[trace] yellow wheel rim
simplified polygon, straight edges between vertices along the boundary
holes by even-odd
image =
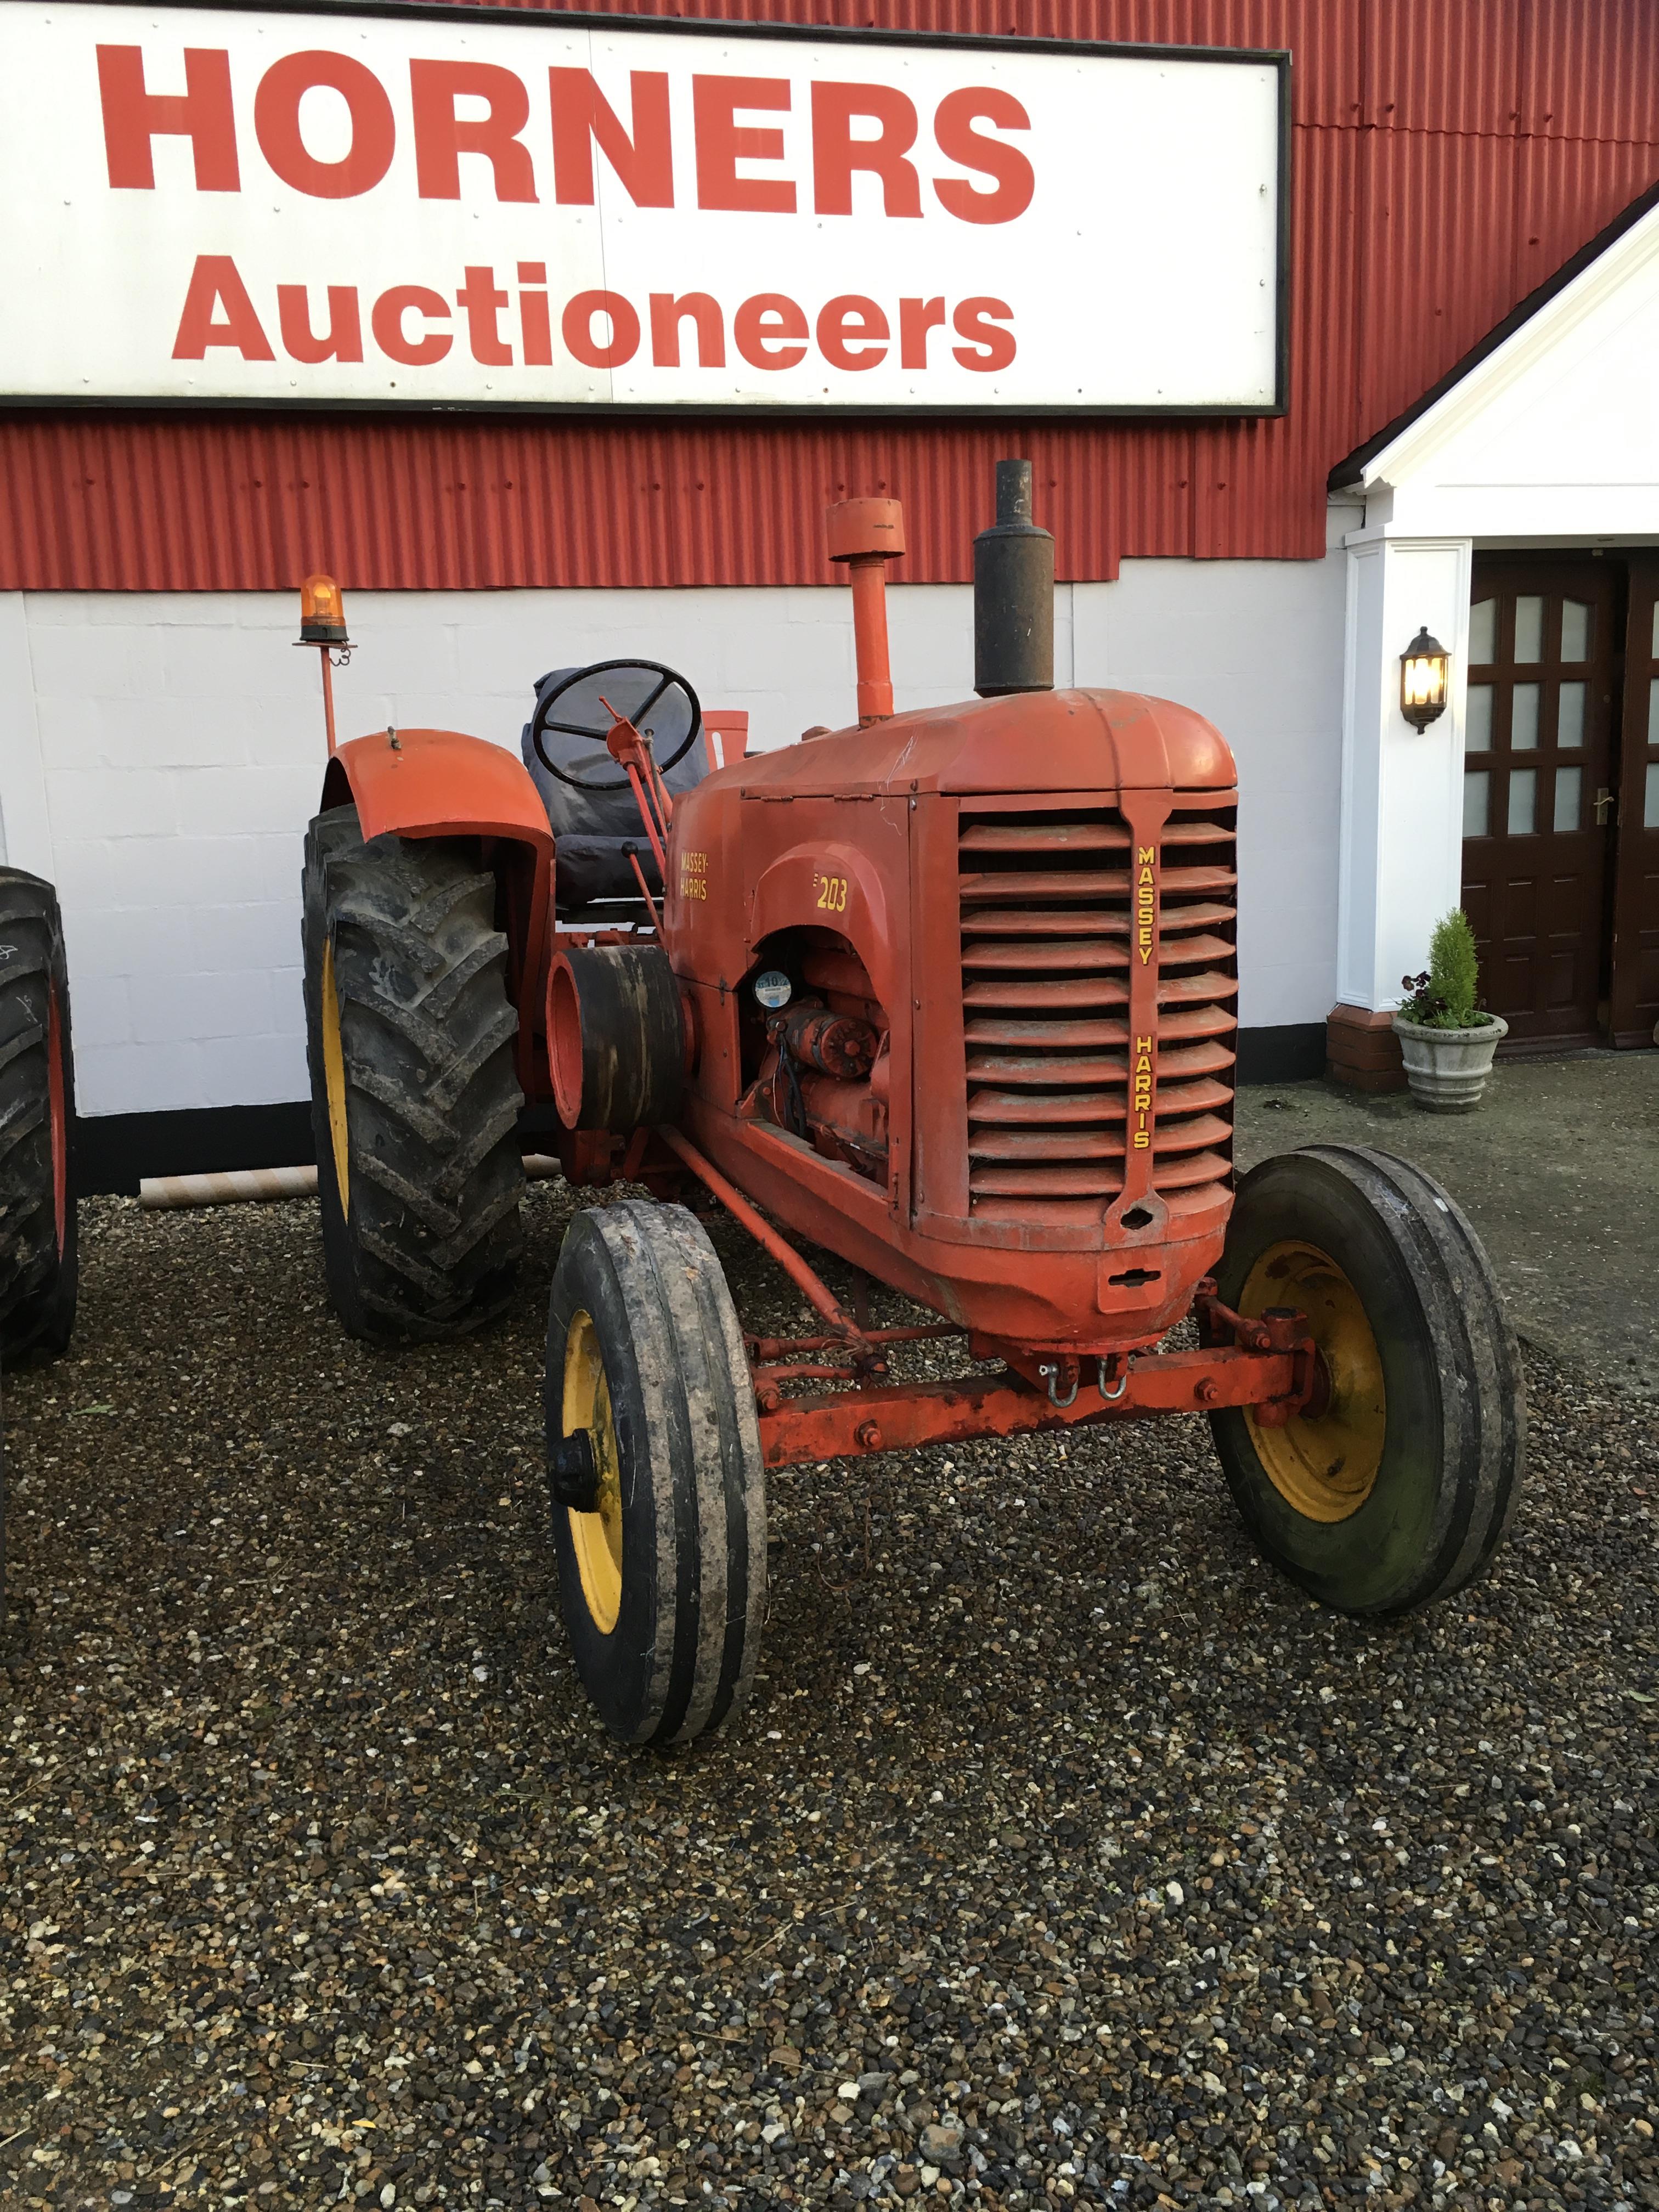
[[[332,939],[325,945],[321,989],[321,1014],[323,1054],[327,1104],[337,1191],[343,1215],[349,1215],[349,1160],[346,1094],[338,998],[336,988]]]
[[[1346,1520],[1362,1507],[1376,1483],[1386,1437],[1386,1397],[1380,1352],[1361,1300],[1342,1269],[1321,1249],[1297,1240],[1273,1244],[1256,1261],[1240,1295],[1239,1311],[1255,1319],[1269,1306],[1294,1306],[1306,1314],[1329,1380],[1328,1403],[1317,1418],[1295,1417],[1281,1427],[1262,1425],[1247,1408],[1245,1418],[1259,1461],[1278,1492],[1296,1511],[1312,1520],[1330,1524]]]
[[[578,1310],[572,1318],[566,1342],[562,1407],[563,1431],[568,1437],[584,1428],[590,1431],[599,1475],[598,1510],[589,1512],[568,1511],[568,1521],[584,1599],[596,1626],[605,1635],[614,1631],[620,1612],[622,1595],[623,1521],[619,1462],[610,1392],[592,1320],[585,1310]]]

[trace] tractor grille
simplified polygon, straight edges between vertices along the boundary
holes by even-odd
[[[970,1211],[1008,1220],[1057,1206],[1092,1218],[1122,1187],[1129,1090],[1128,980],[1131,953],[1131,831],[1117,811],[1105,808],[1065,815],[963,809],[958,837]],[[1232,809],[1176,809],[1162,834],[1154,1186],[1178,1213],[1210,1204],[1231,1175],[1237,896]]]

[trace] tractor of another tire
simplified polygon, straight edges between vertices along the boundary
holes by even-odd
[[[75,1323],[78,1286],[76,1215],[71,1146],[75,1098],[69,986],[61,914],[52,885],[20,868],[0,866],[0,1364],[58,1357],[69,1347]]]

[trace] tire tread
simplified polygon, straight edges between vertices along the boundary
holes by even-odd
[[[1316,1169],[1369,1209],[1409,1278],[1435,1357],[1427,1381],[1437,1401],[1439,1474],[1434,1526],[1413,1574],[1383,1601],[1346,1607],[1379,1618],[1396,1617],[1453,1594],[1487,1570],[1512,1522],[1524,1474],[1526,1431],[1524,1382],[1517,1346],[1490,1261],[1465,1214],[1432,1178],[1410,1163],[1371,1147],[1322,1144],[1264,1161],[1243,1179],[1236,1204],[1244,1208],[1268,1179]],[[1230,1485],[1259,1542],[1286,1572],[1318,1590],[1318,1577],[1281,1553],[1255,1522],[1251,1501],[1253,1451],[1243,1415],[1218,1414],[1211,1422]],[[1243,1285],[1231,1279],[1228,1255],[1223,1255],[1223,1295],[1235,1300]]]
[[[1475,1426],[1476,1490],[1462,1543],[1443,1577],[1424,1603],[1450,1595],[1484,1574],[1512,1524],[1524,1474],[1527,1426],[1525,1387],[1517,1341],[1489,1256],[1468,1218],[1447,1191],[1416,1165],[1378,1149],[1322,1146],[1314,1152],[1346,1152],[1365,1162],[1408,1203],[1449,1282],[1448,1328],[1456,1328],[1465,1347],[1472,1418]]]
[[[751,1382],[734,1307],[719,1261],[702,1227],[681,1206],[623,1200],[577,1213],[566,1237],[551,1291],[546,1393],[550,1435],[561,1428],[563,1341],[574,1309],[607,1304],[625,1319],[625,1340],[602,1346],[607,1364],[620,1358],[645,1404],[645,1434],[630,1439],[636,1466],[647,1463],[657,1500],[656,1587],[648,1680],[624,1713],[609,1700],[613,1686],[574,1618],[579,1665],[612,1731],[639,1744],[684,1743],[720,1726],[739,1711],[751,1686],[765,1607],[766,1547],[763,1469]],[[558,1530],[568,1613],[580,1603],[565,1529]],[[626,1394],[611,1376],[612,1406]]]
[[[52,1133],[49,994],[57,995],[66,1144],[74,1128],[73,1048],[67,970],[61,916],[55,891],[45,880],[21,870],[0,867],[0,927],[6,939],[0,958],[0,1354],[9,1364],[27,1355],[54,1357],[67,1348],[73,1329],[78,1292],[77,1229],[72,1153],[68,1166],[69,1194],[63,1245],[58,1244]]]
[[[491,1320],[509,1301],[522,1246],[523,1169],[516,1133],[522,1098],[513,1061],[519,1019],[507,994],[507,939],[495,924],[495,882],[469,840],[363,839],[355,806],[319,815],[307,836],[304,876],[306,975],[313,1116],[331,1294],[350,1329],[374,1341],[432,1340],[462,1335]],[[320,1033],[321,957],[332,938],[347,1097],[351,1218],[343,1216],[336,1190]]]

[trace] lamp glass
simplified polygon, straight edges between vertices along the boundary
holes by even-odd
[[[348,640],[341,589],[334,579],[322,572],[306,577],[301,587],[301,643],[347,646]]]
[[[1445,661],[1442,656],[1419,654],[1408,660],[1407,670],[1407,691],[1409,702],[1417,705],[1443,703],[1445,673]]]
[[[1449,658],[1443,646],[1425,629],[1421,629],[1401,656],[1401,704],[1402,714],[1420,731],[1443,713],[1447,702]]]

